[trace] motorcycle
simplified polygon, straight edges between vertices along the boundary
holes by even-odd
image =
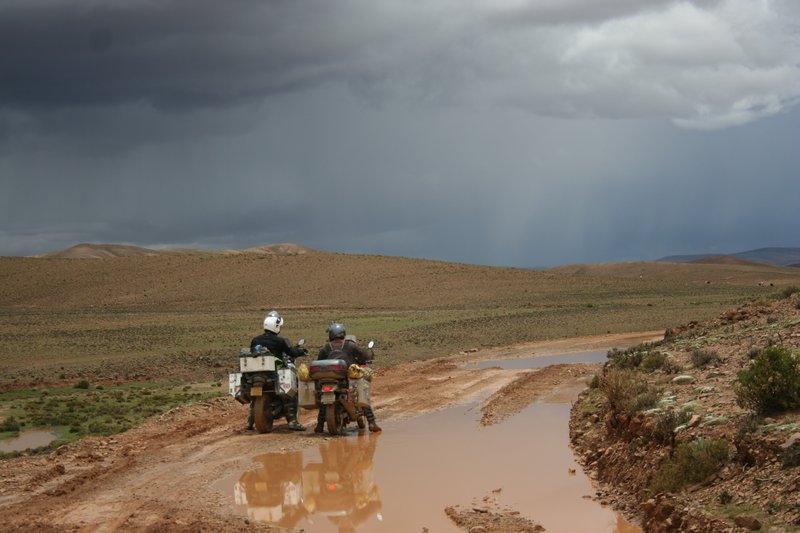
[[[253,401],[254,424],[258,433],[268,433],[272,431],[274,420],[282,418],[288,414],[288,403],[292,402],[298,391],[298,380],[297,369],[293,363],[273,355],[264,347],[257,346],[253,352],[243,347],[240,353],[240,367],[241,377],[239,390],[235,394],[236,400],[243,404]],[[297,344],[301,348],[305,341],[301,339]]]
[[[316,360],[309,364],[310,377],[314,383],[314,390],[316,397],[316,406],[326,406],[326,426],[330,435],[343,435],[349,423],[355,422],[360,430],[366,428],[367,423],[363,408],[370,405],[370,382],[365,377],[355,378],[347,362],[343,359]],[[369,341],[368,349],[373,349],[374,341]],[[361,365],[362,369],[367,366]]]

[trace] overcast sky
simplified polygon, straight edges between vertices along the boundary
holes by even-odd
[[[734,252],[765,246],[800,246],[800,3],[796,0],[274,0],[2,0],[0,14],[0,255],[25,255],[57,250],[82,242],[237,249],[277,242],[294,242],[331,251],[400,255],[496,265],[529,266],[650,259],[677,253]]]

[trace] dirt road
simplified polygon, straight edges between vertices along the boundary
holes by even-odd
[[[278,424],[271,435],[259,435],[243,430],[247,410],[227,397],[174,410],[126,433],[106,438],[88,438],[62,447],[49,456],[25,457],[0,463],[0,522],[7,531],[90,531],[137,530],[160,531],[277,530],[234,513],[227,498],[214,483],[231,473],[254,467],[251,457],[270,452],[297,450],[318,444],[326,437],[312,432],[291,433]],[[517,411],[536,399],[566,387],[576,387],[597,367],[590,365],[549,367],[540,371],[463,368],[466,364],[495,359],[518,358],[625,346],[659,337],[659,332],[637,334],[590,337],[493,349],[425,361],[414,361],[378,371],[375,383],[374,402],[379,421],[386,423],[478,399],[484,399],[484,425]],[[504,515],[518,531],[536,531],[518,525],[520,518],[510,510]],[[473,528],[474,522],[453,512],[454,521]],[[301,420],[311,427],[316,413],[304,411]]]

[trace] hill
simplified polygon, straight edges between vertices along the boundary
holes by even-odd
[[[732,257],[755,262],[784,266],[790,266],[800,262],[800,248],[794,247],[770,247],[729,254],[711,254],[677,255],[669,256],[656,260],[660,262],[688,262],[695,261],[712,257]]]
[[[66,258],[75,259],[94,259],[114,257],[131,257],[152,256],[159,255],[158,251],[136,246],[113,244],[96,244],[82,243],[66,249],[52,253],[44,254],[38,257]]]
[[[756,267],[763,266],[767,263],[764,263],[742,259],[734,256],[724,256],[710,256],[690,261],[690,263],[703,264],[730,265],[734,265],[750,267]]]
[[[154,249],[129,245],[113,244],[98,244],[82,243],[66,249],[36,256],[40,258],[96,259],[119,257],[141,257],[221,254],[232,255],[249,254],[292,255],[318,252],[316,250],[301,245],[290,243],[271,244],[239,250],[213,250],[189,248],[170,248]]]

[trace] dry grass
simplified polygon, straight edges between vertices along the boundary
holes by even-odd
[[[237,350],[259,331],[264,311],[274,308],[280,309],[287,321],[284,333],[292,339],[303,337],[312,345],[323,342],[325,325],[333,318],[344,321],[350,333],[378,340],[378,365],[444,355],[468,348],[595,334],[651,330],[710,317],[751,297],[769,297],[780,288],[800,283],[800,269],[763,266],[637,263],[567,267],[545,271],[489,267],[390,257],[345,255],[311,251],[300,255],[240,254],[196,254],[117,257],[98,259],[33,258],[0,258],[0,386],[81,377],[82,369],[105,372],[107,379],[128,377],[125,366],[140,368],[153,364],[154,371],[166,378],[176,364],[189,373],[194,361],[199,379],[233,368]]]

